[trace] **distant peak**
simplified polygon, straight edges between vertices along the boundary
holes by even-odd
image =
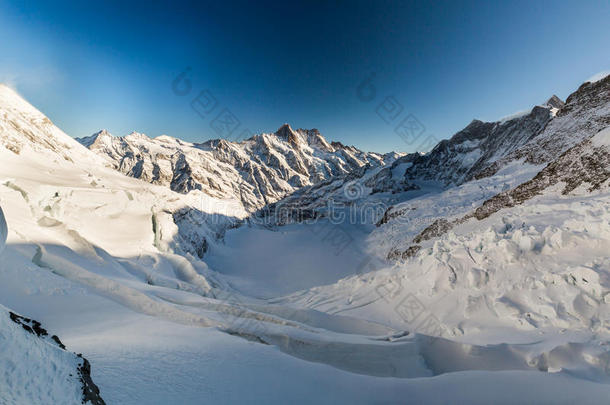
[[[142,133],[140,133],[136,131],[132,131],[129,135],[126,136],[126,138],[131,139],[141,139],[146,140],[150,139],[148,136]]]
[[[470,129],[477,128],[482,125],[487,123],[479,119],[474,119],[463,129]]]
[[[553,108],[562,109],[565,104],[565,102],[561,100],[558,96],[554,95],[553,95],[546,101],[545,105],[546,105]]]
[[[92,135],[94,137],[108,137],[113,136],[105,129],[103,129],[97,132]]]
[[[334,147],[330,144],[328,142],[322,135],[318,129],[314,128],[309,130],[298,130],[304,132],[307,137],[307,141],[309,145],[328,152],[334,152]]]
[[[292,135],[294,136],[295,132],[292,128],[288,123],[284,123],[275,133],[276,135],[287,138]]]
[[[182,142],[180,139],[164,134],[161,135],[156,137],[155,136],[154,140],[167,143],[177,143],[181,144]]]
[[[98,146],[105,145],[110,143],[113,137],[106,129],[103,129],[97,132],[96,132],[90,136],[81,138],[76,138],[77,141],[86,147],[90,148],[94,146]]]

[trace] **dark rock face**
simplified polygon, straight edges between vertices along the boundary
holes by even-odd
[[[402,252],[398,250],[392,250],[387,256],[387,260],[393,261],[402,260],[406,260],[411,257],[415,256],[421,249],[421,245],[412,245]]]
[[[89,362],[87,359],[83,358],[81,354],[76,354],[81,360],[81,364],[78,366],[77,371],[82,387],[82,404],[90,403],[94,405],[105,405],[105,401],[101,398],[99,389],[93,381],[91,377],[91,367]],[[40,322],[24,317],[13,312],[9,312],[10,319],[17,324],[22,326],[24,330],[36,336],[41,339],[49,340],[63,350],[67,350],[65,346],[55,334],[48,339],[48,332],[42,327]]]
[[[418,236],[414,238],[413,242],[418,243],[440,236],[450,230],[454,226],[447,220],[443,218],[437,220],[424,230]]]
[[[560,110],[564,107],[565,103],[558,97],[555,95],[552,96],[552,97],[547,100],[546,105],[556,109]]]
[[[101,398],[99,389],[93,381],[91,377],[91,368],[90,364],[88,360],[79,355],[83,361],[81,365],[78,369],[78,372],[82,386],[83,394],[83,404],[90,403],[93,405],[105,405],[105,401]]]

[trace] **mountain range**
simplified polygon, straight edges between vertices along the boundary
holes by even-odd
[[[296,387],[324,384],[333,401],[400,403],[417,389],[420,402],[482,403],[480,395],[459,388],[477,383],[497,388],[497,402],[549,403],[584,400],[599,404],[607,400],[610,380],[610,90],[610,75],[582,85],[563,102],[556,96],[526,112],[494,122],[475,121],[426,152],[378,154],[326,140],[317,129],[292,129],[290,125],[237,142],[219,139],[196,144],[165,135],[154,138],[135,132],[120,138],[102,130],[88,137],[73,139],[9,87],[0,84],[0,348],[0,370],[0,393],[11,391],[9,403],[116,403],[193,402],[226,398],[244,399],[246,389],[237,391],[225,381],[238,381],[262,399],[290,402]]]

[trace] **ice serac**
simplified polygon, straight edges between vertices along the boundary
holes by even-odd
[[[365,166],[381,166],[393,160],[393,156],[362,152],[356,148],[327,142],[317,129],[294,129],[285,123],[275,133],[256,135],[240,142],[233,142],[222,139],[211,140],[200,144],[187,142],[167,136],[152,138],[136,132],[124,137],[114,137],[104,130],[89,137],[79,139],[80,143],[107,160],[108,164],[125,174],[155,184],[167,186],[173,190],[182,193],[199,190],[213,197],[224,199],[235,199],[241,202],[246,210],[251,211],[278,200],[300,188],[352,172]]]
[[[0,255],[1,255],[5,247],[5,245],[7,237],[7,226],[5,218],[1,206],[0,209]]]

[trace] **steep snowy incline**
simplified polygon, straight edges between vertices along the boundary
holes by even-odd
[[[95,405],[103,405],[104,402],[99,395],[99,390],[91,379],[89,361],[68,351],[56,335],[50,336],[40,323],[14,313],[0,304],[0,404],[52,403],[73,404],[89,403]],[[0,261],[7,236],[7,226],[1,207],[0,209]]]
[[[101,405],[105,404],[97,387],[90,378],[91,367],[88,361],[81,356],[68,351],[56,335],[50,336],[37,321],[20,316],[0,305],[0,404],[39,404],[50,403],[71,405],[84,404]]]
[[[301,187],[354,171],[366,165],[379,166],[392,161],[394,154],[382,155],[363,152],[353,147],[348,147],[336,142],[328,143],[318,130],[294,130],[286,123],[274,133],[257,135],[241,142],[232,142],[220,139],[198,144],[189,143],[167,136],[161,136],[153,139],[135,132],[125,137],[114,137],[106,131],[101,131],[90,137],[78,139],[81,143],[99,155],[108,159],[112,167],[128,175],[155,184],[167,186],[180,193],[187,193],[192,190],[200,190],[213,197],[239,200],[247,210],[251,211],[277,200]]]
[[[103,160],[84,148],[78,142],[55,126],[48,118],[17,94],[14,90],[3,84],[0,84],[0,145],[18,155],[27,150],[38,153],[42,153],[55,159],[62,159],[68,161],[87,159],[91,162],[99,162]]]

